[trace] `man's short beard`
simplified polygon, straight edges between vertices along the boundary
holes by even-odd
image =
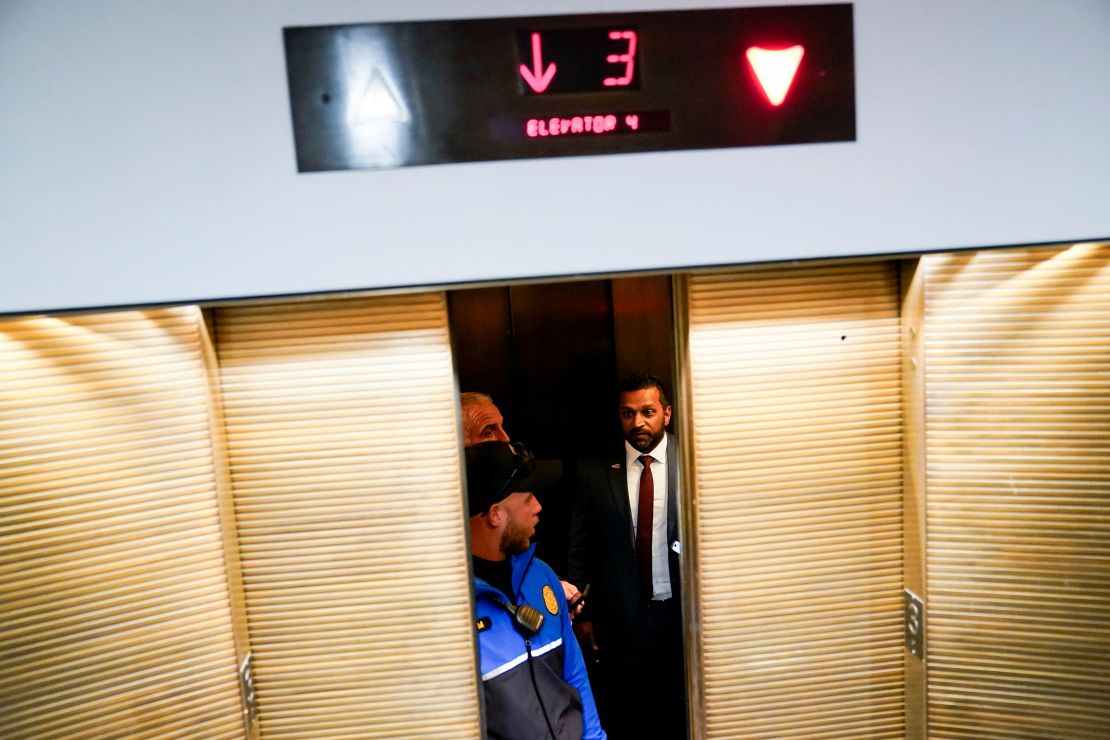
[[[518,525],[515,520],[510,519],[505,529],[502,533],[499,545],[502,553],[507,556],[511,556],[525,552],[530,545],[530,538],[527,534],[526,530]]]

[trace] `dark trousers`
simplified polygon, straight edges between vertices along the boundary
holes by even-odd
[[[603,644],[598,667],[601,690],[597,699],[603,726],[612,740],[655,738],[662,740],[684,740],[687,736],[685,672],[681,607],[679,598],[662,602],[651,602],[641,605],[636,633],[617,654],[607,653]]]

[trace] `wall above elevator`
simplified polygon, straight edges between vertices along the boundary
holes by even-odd
[[[549,159],[309,174],[296,173],[281,28],[290,26],[553,13],[551,3],[426,0],[400,4],[376,0],[154,3],[132,0],[80,5],[60,0],[6,0],[0,4],[0,314],[654,270],[743,263],[1110,238],[1110,139],[1104,132],[1110,116],[1110,5],[1103,0],[899,0],[859,0],[854,4],[857,142]],[[613,12],[768,4],[704,0],[560,2],[558,13]]]

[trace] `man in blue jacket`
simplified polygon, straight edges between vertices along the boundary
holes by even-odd
[[[497,441],[478,444],[466,449],[470,542],[473,559],[476,618],[487,737],[508,740],[531,740],[538,738],[598,740],[607,737],[601,728],[581,651],[574,635],[560,581],[548,565],[534,556],[533,537],[541,507],[532,492],[546,489],[558,481],[562,466],[556,461],[536,461],[522,445]]]

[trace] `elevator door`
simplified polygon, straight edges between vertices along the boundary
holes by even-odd
[[[701,713],[695,711],[697,737],[902,738],[904,733],[902,618],[902,435],[899,276],[893,264],[874,264],[752,270],[691,276],[685,283],[688,425],[692,462],[688,570],[693,577],[695,611],[687,626],[698,670]]]
[[[191,307],[54,317],[38,316],[0,321],[0,738],[202,737],[237,738],[245,733],[237,674],[238,665],[220,509],[222,463],[213,448],[209,369],[203,361],[208,341],[200,309]]]
[[[215,320],[225,420],[261,729],[265,738],[409,737],[472,738],[479,734],[479,708],[458,442],[457,403],[443,294],[427,294],[218,309]]]
[[[1048,250],[1000,250],[932,256],[922,258],[925,403],[928,626],[928,736],[934,738],[1023,737],[1052,738],[1110,738],[1110,472],[1110,246],[1088,244]]]

